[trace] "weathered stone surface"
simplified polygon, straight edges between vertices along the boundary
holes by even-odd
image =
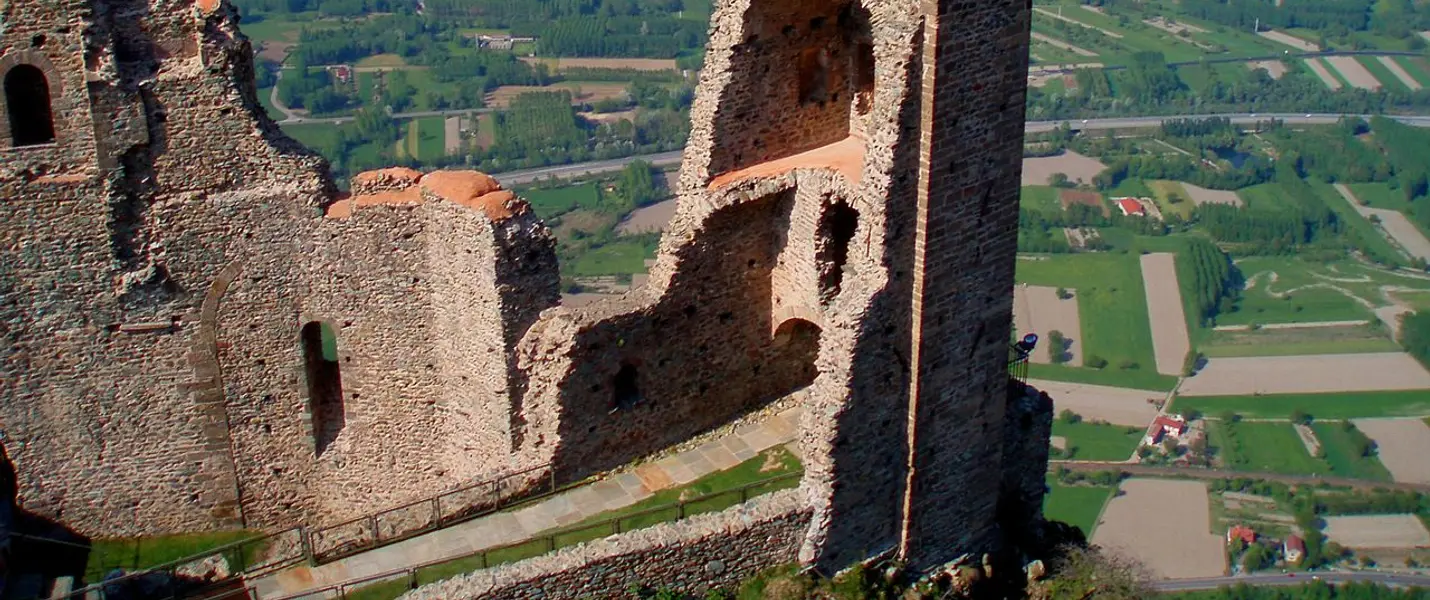
[[[562,554],[565,564],[680,565],[676,582],[689,589],[746,575],[758,564],[793,557],[827,570],[891,550],[921,568],[1035,532],[1045,466],[1050,402],[1009,392],[1006,377],[1029,19],[1027,2],[723,0],[715,6],[674,216],[647,284],[619,299],[578,308],[560,307],[553,237],[525,203],[484,173],[385,169],[354,177],[351,193],[338,194],[322,160],[283,135],[255,101],[250,43],[238,32],[235,9],[221,0],[153,4],[139,0],[13,0],[1,7],[0,74],[24,66],[45,74],[55,140],[16,148],[28,133],[0,129],[0,325],[0,429],[18,470],[20,504],[92,536],[233,527],[271,528],[345,520],[514,470],[536,468],[501,494],[553,478],[565,483],[630,461],[726,424],[798,388],[808,387],[798,443],[807,471],[800,492],[779,495],[786,507],[751,522],[764,502],[665,530],[691,546],[610,540],[610,548]],[[529,597],[537,586],[491,582],[509,597]],[[422,522],[421,510],[390,516],[379,527]],[[760,550],[746,561],[725,550],[753,539]],[[539,585],[578,586],[577,578],[547,578]]]

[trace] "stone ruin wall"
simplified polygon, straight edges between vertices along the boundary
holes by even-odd
[[[546,555],[430,584],[401,596],[401,600],[464,600],[471,599],[512,600],[609,597],[615,590],[627,590],[635,586],[662,588],[697,596],[711,589],[734,589],[740,582],[770,567],[794,562],[811,517],[807,504],[796,489],[769,494],[718,513],[694,516],[687,520],[661,524],[564,549]]]
[[[0,368],[0,428],[17,464],[21,504],[94,536],[327,522],[431,495],[468,479],[506,471],[520,460],[490,460],[510,453],[509,427],[488,425],[512,419],[505,392],[509,368],[483,360],[555,300],[557,284],[550,240],[530,216],[497,224],[469,208],[442,201],[410,207],[377,206],[350,220],[323,218],[334,192],[321,160],[282,135],[258,106],[252,83],[251,46],[238,34],[233,7],[219,2],[44,2],[21,0],[4,4],[0,75],[19,64],[39,66],[49,81],[57,135],[53,143],[11,149],[7,118],[0,136],[0,216],[5,217],[0,316],[8,325]],[[346,425],[330,453],[316,458],[299,331],[309,319],[337,324],[342,352],[347,401]],[[443,385],[465,377],[481,383],[459,391]],[[455,314],[469,318],[463,336],[451,333]],[[433,453],[434,431],[451,445]]]
[[[844,6],[735,0],[717,5],[673,222],[647,285],[616,301],[578,309],[556,308],[557,275],[549,232],[507,192],[498,206],[429,176],[392,174],[337,198],[319,160],[282,136],[255,101],[249,43],[237,33],[233,8],[216,0],[158,5],[146,12],[123,2],[45,6],[26,0],[7,4],[6,22],[48,27],[46,71],[56,92],[58,143],[3,152],[4,197],[42,200],[5,203],[7,253],[0,277],[5,322],[18,323],[6,339],[0,423],[21,474],[21,503],[95,535],[329,522],[420,498],[471,480],[550,461],[562,481],[617,466],[738,418],[797,386],[812,385],[801,435],[807,474],[799,495],[810,507],[799,559],[831,568],[898,546],[931,561],[996,543],[999,488],[1020,513],[1036,512],[1041,492],[1022,471],[1046,445],[1045,427],[1008,427],[1003,406],[1023,85],[1018,43],[1027,44],[1027,7],[1007,2],[937,6],[873,0]],[[315,320],[335,330],[343,391],[341,431],[318,454],[299,330]],[[36,62],[36,50],[13,47],[33,31],[4,36],[0,66]],[[800,98],[815,66],[825,95]],[[923,47],[934,36],[947,56]]]

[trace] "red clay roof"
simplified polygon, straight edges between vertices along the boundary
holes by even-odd
[[[437,171],[426,175],[411,169],[398,167],[358,173],[351,180],[355,195],[343,198],[328,207],[326,216],[330,218],[347,218],[357,206],[419,204],[423,201],[422,192],[464,206],[482,211],[490,221],[500,221],[526,212],[530,207],[508,190],[503,190],[495,178],[477,171]]]
[[[1234,525],[1228,532],[1228,539],[1240,539],[1246,543],[1254,543],[1256,539],[1256,534],[1251,528],[1241,525]]]
[[[1136,200],[1129,198],[1123,198],[1118,201],[1122,209],[1128,214],[1144,214],[1145,210],[1141,204]]]
[[[1153,426],[1160,428],[1170,428],[1178,432],[1179,434],[1186,429],[1186,423],[1163,415],[1159,415],[1154,420]]]
[[[1285,543],[1286,548],[1302,552],[1305,550],[1304,542],[1302,538],[1292,533],[1286,540]]]

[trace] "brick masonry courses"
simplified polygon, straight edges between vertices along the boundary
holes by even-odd
[[[5,361],[0,364],[0,432],[18,470],[20,504],[93,536],[329,523],[513,470],[549,464],[567,482],[629,462],[732,421],[801,386],[810,386],[799,438],[806,464],[797,558],[830,569],[893,548],[919,566],[996,547],[1039,512],[1049,409],[1046,402],[1007,402],[1006,376],[1029,13],[1021,2],[718,2],[694,107],[676,211],[646,285],[616,300],[578,308],[560,307],[552,236],[523,203],[479,174],[389,170],[356,178],[351,196],[338,194],[322,160],[282,135],[256,102],[249,45],[228,3],[13,0],[1,6],[0,71],[31,64],[47,75],[57,136],[53,143],[12,149],[9,129],[0,130],[0,216],[5,217],[0,283]],[[300,332],[311,322],[332,330],[342,394],[336,414],[313,408]]]

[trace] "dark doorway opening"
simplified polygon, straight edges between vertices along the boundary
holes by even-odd
[[[776,328],[772,342],[776,355],[774,361],[774,372],[788,379],[787,393],[810,385],[818,375],[817,361],[821,331],[817,325],[804,319],[792,318],[783,322]]]
[[[642,398],[638,383],[639,376],[637,368],[631,364],[623,364],[615,376],[612,383],[613,395],[612,399],[614,410],[628,410],[633,408],[641,402]]]
[[[301,336],[309,394],[309,405],[316,456],[321,456],[338,436],[345,424],[345,413],[336,335],[330,325],[320,322],[310,322],[302,328]]]
[[[820,297],[822,303],[827,304],[837,297],[841,288],[850,245],[858,225],[858,212],[843,201],[836,201],[828,206],[821,218],[818,232],[817,263],[819,269]]]

